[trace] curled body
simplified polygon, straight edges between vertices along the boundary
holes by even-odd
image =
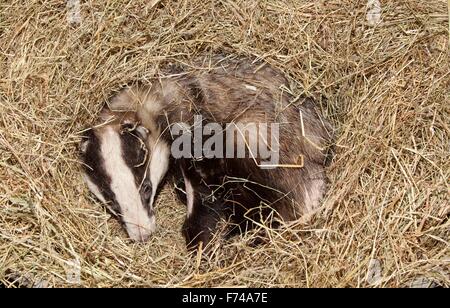
[[[145,145],[148,155],[145,165],[130,169],[132,174],[142,174],[135,182],[148,183],[149,188],[132,191],[150,191],[148,199],[141,197],[141,206],[153,217],[153,203],[157,190],[167,170],[178,170],[184,180],[185,202],[187,206],[187,215],[183,228],[183,233],[189,247],[194,247],[200,242],[207,245],[214,233],[219,220],[223,219],[231,223],[230,234],[246,231],[262,222],[275,226],[281,221],[294,220],[318,207],[326,189],[326,177],[324,169],[327,159],[327,150],[332,141],[330,124],[319,113],[314,101],[306,97],[294,102],[289,90],[288,81],[280,71],[263,62],[255,62],[245,58],[208,57],[194,62],[191,67],[178,68],[175,74],[124,89],[112,98],[102,113],[101,121],[114,120],[105,126],[117,125],[115,131],[119,136],[124,123],[131,123],[138,132],[146,130],[146,134],[137,134]],[[204,126],[203,137],[219,136],[215,141],[215,149],[219,145],[225,150],[222,157],[197,149],[195,131],[200,124]],[[174,157],[174,151],[181,150],[174,146],[180,136],[187,135],[194,138],[190,151],[184,151],[187,144],[183,144],[183,157]],[[122,144],[122,153],[137,153],[137,143]],[[121,214],[132,210],[126,201],[115,201]],[[184,130],[174,136],[173,126],[183,123]],[[89,186],[93,192],[100,185],[92,182]],[[155,229],[148,222],[144,222],[144,229]],[[98,199],[108,202],[110,198],[101,194]],[[237,127],[228,139],[229,127]],[[87,171],[87,178],[94,182],[92,175]],[[94,140],[87,138],[86,145],[92,144]],[[116,176],[112,171],[108,176],[112,179]],[[104,136],[96,129],[93,134]],[[258,145],[253,151],[252,142]],[[242,146],[246,151],[242,157]],[[265,153],[260,145],[265,145]],[[127,228],[131,238],[133,233]],[[138,235],[133,238],[145,238]],[[270,124],[263,127],[259,124]],[[100,151],[99,157],[105,153]]]

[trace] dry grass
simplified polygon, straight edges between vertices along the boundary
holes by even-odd
[[[223,0],[81,1],[81,23],[68,23],[66,5],[58,0],[11,0],[0,2],[0,280],[4,281],[11,272],[47,286],[77,286],[67,281],[66,270],[74,258],[81,263],[81,286],[178,286],[361,287],[374,286],[393,287],[408,286],[418,279],[426,278],[444,286],[450,287],[449,156],[450,79],[447,2],[440,0],[382,0],[382,21],[373,27],[366,20],[366,1]],[[81,179],[76,147],[80,131],[93,122],[104,100],[124,83],[154,76],[165,63],[186,60],[202,52],[216,50],[261,57],[285,71],[299,83],[295,94],[305,93],[316,98],[336,127],[337,154],[329,171],[331,188],[322,210],[307,223],[293,225],[283,231],[271,231],[271,244],[257,247],[249,246],[250,236],[222,243],[211,257],[203,261],[185,251],[180,229],[185,210],[175,199],[171,187],[166,187],[159,198],[157,208],[159,231],[146,245],[130,243],[120,227],[89,194]],[[366,279],[374,267],[375,279]]]

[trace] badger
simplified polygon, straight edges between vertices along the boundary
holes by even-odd
[[[100,114],[98,123],[86,133],[81,143],[81,149],[85,180],[92,193],[120,218],[132,240],[145,241],[155,229],[154,201],[162,182],[169,170],[178,182],[187,211],[182,230],[188,248],[196,247],[201,243],[205,248],[216,233],[219,221],[226,221],[229,226],[226,234],[230,236],[246,232],[261,224],[277,227],[283,222],[295,220],[319,207],[327,186],[325,168],[330,159],[330,150],[333,139],[331,124],[320,113],[314,101],[306,96],[294,97],[289,89],[289,81],[283,73],[266,62],[243,57],[219,56],[205,56],[187,64],[168,68],[165,74],[157,78],[125,87],[112,97]]]

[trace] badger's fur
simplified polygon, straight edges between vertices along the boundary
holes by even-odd
[[[148,130],[148,135],[144,139],[149,155],[146,175],[136,177],[151,182],[152,193],[148,204],[151,212],[156,191],[167,169],[178,169],[184,181],[186,195],[187,215],[183,230],[188,246],[194,246],[201,241],[205,245],[209,242],[219,220],[224,219],[231,223],[230,234],[247,230],[257,223],[264,222],[274,226],[280,221],[294,220],[318,207],[326,189],[326,177],[324,171],[327,149],[332,140],[330,126],[326,119],[320,116],[312,99],[305,98],[295,101],[288,91],[289,87],[287,80],[280,71],[263,62],[253,62],[246,58],[208,57],[178,70],[169,77],[156,79],[148,83],[127,87],[111,99],[101,116],[104,121],[113,117],[113,126],[123,118],[134,121]],[[203,124],[217,123],[223,128],[230,123],[247,125],[253,123],[279,123],[279,138],[276,142],[279,149],[279,162],[272,168],[261,168],[262,157],[257,153],[249,153],[246,158],[221,158],[187,157],[171,160],[169,150],[174,139],[169,128],[175,123],[187,123],[187,127],[194,129],[194,118],[197,114],[202,116]],[[251,136],[237,134],[234,145],[246,143]],[[257,132],[256,140],[272,147],[276,145]],[[138,146],[123,143],[122,146]],[[137,174],[140,169],[131,169]],[[101,194],[98,199],[107,199]],[[299,157],[303,158],[299,167]],[[98,137],[103,134],[94,132]],[[95,187],[90,189],[95,193]]]

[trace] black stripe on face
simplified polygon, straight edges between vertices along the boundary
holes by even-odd
[[[84,172],[89,178],[98,188],[100,192],[108,204],[110,208],[116,214],[120,215],[120,208],[116,200],[115,195],[111,189],[111,179],[104,168],[104,160],[101,154],[101,142],[93,130],[88,130],[83,137],[83,139],[87,140],[88,144],[85,151],[81,154],[83,163]]]
[[[127,166],[129,167],[133,174],[136,182],[137,187],[140,187],[144,178],[147,159],[145,144],[144,142],[138,135],[131,131],[124,131],[121,135],[122,156]]]
[[[134,177],[136,186],[138,187],[142,203],[151,217],[154,214],[151,206],[150,201],[152,195],[151,184],[149,180],[149,173],[145,180],[147,164],[149,156],[149,152],[142,138],[134,131],[124,131],[121,135],[122,156],[126,164],[130,169]]]

